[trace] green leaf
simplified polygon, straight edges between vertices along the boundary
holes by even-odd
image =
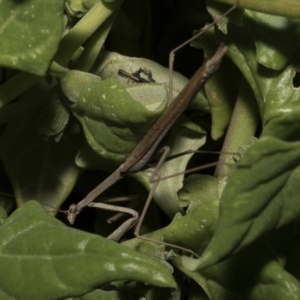
[[[298,280],[289,273],[283,269],[281,265],[277,261],[273,260],[263,267],[262,271],[260,274],[260,284],[253,288],[251,292],[251,299],[257,300],[270,298],[275,300],[276,299],[280,300],[283,299],[300,299],[300,286]]]
[[[188,210],[186,215],[182,217],[177,216],[170,225],[167,226],[164,231],[164,240],[168,243],[184,247],[192,250],[200,255],[208,244],[212,236],[216,226],[218,218],[218,211],[219,207],[217,182],[215,178],[207,175],[198,175],[190,175],[184,182],[184,186],[178,193],[178,198],[182,201],[190,202]]]
[[[66,133],[59,143],[51,139],[45,141],[36,131],[37,114],[23,119],[9,123],[5,131],[0,138],[1,144],[6,146],[0,148],[0,157],[12,185],[18,206],[23,205],[27,200],[35,199],[42,204],[48,205],[53,208],[48,208],[49,211],[59,207],[69,194],[77,180],[81,170],[75,165],[74,160],[77,151],[77,147],[72,141],[70,137]]]
[[[278,228],[293,221],[299,217],[300,213],[300,209],[298,205],[298,185],[300,177],[300,170],[298,166],[300,162],[300,143],[296,142],[292,143],[284,142],[274,138],[262,138],[251,146],[240,161],[241,165],[250,166],[233,170],[220,200],[220,218],[215,232],[213,237],[198,263],[194,264],[193,268],[196,269],[204,268],[220,261],[230,254],[238,251],[272,229]]]
[[[135,85],[127,87],[126,90],[132,98],[138,100],[136,101],[144,106],[142,111],[134,102],[130,103],[135,106],[131,110],[138,109],[137,114],[142,112],[143,110],[152,111],[155,115],[163,109],[166,104],[166,90],[164,86],[155,84],[154,85],[144,84]],[[76,158],[76,164],[82,168],[89,169],[99,169],[111,171],[111,162],[103,151],[99,152],[95,152],[87,143],[81,149]],[[97,128],[104,124],[100,121],[94,124],[95,132],[94,138],[97,138],[97,141],[93,141],[90,137],[89,141],[91,146],[99,141],[105,148],[109,148],[109,145],[105,142],[109,141],[108,137],[112,134],[124,145],[124,140],[129,145],[128,149],[134,149],[132,147],[137,145],[141,138],[138,128],[148,128],[148,126],[143,126],[135,127],[133,123],[129,125],[134,131],[136,138],[133,139],[132,144],[129,144],[128,138],[131,133],[127,131],[121,132],[117,132],[115,128],[113,128],[108,116],[105,121],[108,132],[113,131],[107,135],[107,139],[104,140],[104,136],[97,134]],[[82,124],[87,125],[83,128],[89,127],[86,131],[88,137],[93,130],[92,126],[90,127],[91,122],[85,119],[85,121],[80,119]],[[130,121],[130,115],[128,110],[127,112],[128,119],[124,122]],[[112,143],[112,149],[117,148],[115,143]],[[103,106],[109,104],[102,101]],[[116,157],[116,158],[121,164],[120,158]],[[102,119],[99,113],[99,120],[103,120]],[[130,153],[126,151],[126,155],[129,155]],[[116,165],[115,160],[112,165]],[[123,119],[127,116],[124,114]],[[162,104],[160,100],[164,100]],[[117,149],[121,149],[120,145]],[[120,111],[117,112],[121,115]],[[88,109],[87,111],[84,113],[88,113]],[[122,113],[125,113],[125,109]],[[102,147],[98,148],[102,150]],[[121,128],[121,123],[119,125]]]
[[[63,30],[63,12],[64,2],[59,0],[48,1],[38,0],[28,0],[26,1],[1,1],[0,6],[0,20],[1,36],[0,47],[1,51],[0,56],[0,65],[11,68],[14,68],[41,76],[45,74],[52,59],[57,49]]]
[[[201,286],[210,300],[226,299],[235,300],[243,300],[244,298],[232,291],[215,280],[209,278],[205,272],[206,271],[200,272],[193,272],[186,268],[185,264],[181,261],[181,257],[178,257],[174,259],[173,258],[172,262],[176,268],[180,270],[185,274],[194,280],[200,286]]]
[[[117,166],[124,161],[132,151],[155,120],[161,113],[165,109],[167,100],[166,91],[163,99],[156,99],[157,102],[152,110],[148,109],[145,105],[133,100],[124,87],[117,81],[113,78],[109,78],[103,81],[97,76],[87,73],[76,71],[71,71],[61,79],[61,83],[63,92],[71,102],[70,107],[72,111],[82,125],[87,140],[92,149],[99,155],[107,159],[107,164],[106,169],[112,163]],[[153,106],[153,97],[151,101]]]
[[[103,238],[66,227],[62,223],[51,217],[34,201],[30,201],[12,214],[0,228],[1,233],[0,244],[0,256],[2,268],[0,296],[2,300],[9,299],[60,299],[85,294],[100,285],[117,280],[134,280],[163,287],[176,287],[176,283],[170,273],[159,261],[138,253],[121,245]]]
[[[102,78],[104,79],[112,77],[116,78],[122,85],[130,87],[136,86],[136,84],[131,82],[127,79],[118,75],[119,68],[129,73],[136,72],[139,68],[143,67],[152,72],[153,79],[160,85],[166,86],[168,90],[169,84],[169,69],[164,67],[157,63],[151,60],[143,58],[129,57],[113,52],[103,51],[94,67],[94,72]],[[210,109],[206,99],[202,91],[199,91],[190,102],[190,107],[199,110],[204,113],[208,113]],[[188,82],[187,78],[177,72],[173,72],[173,98],[175,98]],[[159,90],[151,89],[152,83],[144,85],[150,90],[144,90],[143,92],[144,96],[155,98],[162,98],[162,96],[158,94]],[[133,96],[128,89],[126,90]],[[137,85],[141,87],[141,84]],[[135,97],[134,99],[138,101]]]
[[[291,19],[284,17],[271,15],[263,13],[247,10],[247,20],[255,42],[257,62],[266,67],[275,70],[280,70],[287,66],[299,47],[300,43],[299,39],[300,33],[300,22],[296,19]]]
[[[265,241],[261,240],[255,244],[227,260],[201,271],[192,272],[185,267],[193,264],[193,260],[187,261],[188,258],[182,259],[178,257],[173,261],[174,265],[198,282],[200,286],[204,289],[210,299],[222,299],[228,297],[228,299],[248,299],[252,300],[271,299],[277,300],[286,299],[300,299],[300,286],[298,280],[285,270],[274,256],[269,247]]]
[[[272,136],[288,140],[294,140],[298,138],[300,112],[299,109],[299,104],[300,90],[293,87],[293,78],[295,73],[295,69],[292,65],[293,61],[287,56],[295,52],[300,38],[300,20],[295,20],[291,21],[286,18],[279,18],[279,22],[275,16],[274,22],[279,28],[277,29],[268,25],[260,23],[261,17],[251,12],[246,11],[241,26],[237,26],[230,24],[231,34],[223,37],[229,45],[228,54],[243,74],[251,87],[257,100],[263,124],[263,131],[262,136]],[[252,35],[252,31],[258,31],[257,26],[259,27],[259,34],[265,36],[274,36],[274,38],[269,40],[268,44],[270,51],[266,49],[262,52],[261,42],[256,42],[260,38]],[[286,36],[295,36],[290,44],[285,42]],[[287,126],[282,130],[283,125],[291,122],[293,118],[294,126]],[[270,68],[266,68],[261,64],[262,62]],[[266,51],[269,56],[272,52],[272,57],[267,57]],[[273,20],[271,16],[267,17]]]
[[[300,295],[298,291],[300,286],[294,277],[283,269],[278,260],[273,260],[273,255],[276,254],[273,247],[271,256],[269,249],[273,244],[269,238],[267,248],[265,243],[255,244],[222,263],[221,263],[202,271],[192,272],[186,267],[195,264],[195,260],[187,261],[183,260],[179,257],[171,260],[171,263],[196,281],[204,290],[210,299],[222,299],[227,297],[229,299],[267,299],[268,295],[273,299],[297,299]],[[201,255],[203,250],[212,236],[218,219],[217,182],[213,177],[194,175],[189,177],[180,193],[180,198],[191,202],[189,209],[186,216],[175,219],[169,226],[164,229],[164,241],[182,246],[193,250]],[[290,239],[286,240],[283,231],[278,231],[276,235],[280,238],[277,242],[281,247],[284,243],[285,251],[289,249],[289,240],[295,238],[290,234]],[[255,282],[251,282],[254,277],[256,278]]]

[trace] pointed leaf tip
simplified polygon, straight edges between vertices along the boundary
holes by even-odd
[[[69,228],[57,220],[49,216],[36,201],[30,201],[15,211],[0,228],[0,261],[1,265],[0,278],[2,285],[0,289],[0,299],[62,299],[70,296],[75,297],[91,291],[100,285],[113,281],[130,280],[142,282],[161,287],[176,288],[176,283],[168,268],[155,259],[136,252],[126,247],[96,235]],[[9,287],[9,298],[7,294],[6,287]]]

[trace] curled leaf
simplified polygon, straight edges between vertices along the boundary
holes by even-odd
[[[87,73],[76,71],[69,71],[61,80],[62,89],[64,93],[70,101],[69,106],[76,117],[80,122],[82,126],[87,140],[92,149],[103,158],[107,159],[107,164],[112,163],[116,165],[122,163],[135,147],[155,120],[165,108],[167,103],[166,90],[162,99],[155,99],[158,103],[155,104],[152,97],[150,103],[147,103],[152,109],[147,108],[146,105],[132,99],[132,98],[123,86],[115,78],[109,78],[103,81],[97,76]]]

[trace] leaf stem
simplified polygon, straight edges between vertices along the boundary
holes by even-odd
[[[80,56],[74,67],[75,69],[87,72],[90,70],[99,54],[100,51],[113,24],[118,11],[117,9],[112,15],[108,17],[102,25],[98,28],[87,42],[85,45],[85,49],[84,50]]]
[[[233,111],[232,116],[227,132],[223,146],[222,152],[239,152],[240,148],[251,144],[251,138],[254,136],[260,117],[257,105],[256,100],[252,91],[245,79],[243,79],[237,100]],[[227,179],[232,169],[232,166],[235,162],[231,155],[220,155],[220,164],[215,171],[215,175],[220,183],[219,188],[219,193],[221,194],[227,182]]]
[[[78,23],[63,37],[61,41],[60,46],[55,59],[60,65],[65,66],[67,65],[72,56],[80,46],[82,46],[88,39],[99,27],[121,4],[124,0],[119,0],[112,3],[107,3],[105,4],[101,1],[94,5]]]

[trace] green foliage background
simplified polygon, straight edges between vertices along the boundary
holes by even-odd
[[[299,227],[299,218],[300,106],[298,70],[299,66],[300,4],[295,0],[258,1],[240,0],[236,9],[223,19],[218,18],[235,2],[230,0],[210,1],[66,0],[35,0],[19,1],[10,0],[0,2],[0,58],[1,74],[0,97],[0,193],[1,216],[0,239],[0,299],[209,299],[219,300],[246,299],[300,299]],[[210,57],[222,41],[228,46],[228,51],[220,69],[191,101],[189,107],[172,128],[164,143],[172,147],[172,155],[190,149],[210,150],[222,146],[223,153],[240,153],[221,156],[214,175],[194,174],[185,179],[183,174],[160,182],[142,229],[148,238],[165,241],[194,251],[201,258],[192,258],[162,245],[126,237],[119,244],[103,238],[115,229],[105,222],[110,215],[99,210],[93,215],[81,213],[75,225],[78,229],[70,227],[53,217],[61,206],[66,207],[81,200],[87,193],[125,160],[157,118],[168,107],[168,70],[160,65],[171,49],[214,20],[218,23],[191,43],[191,47],[204,49],[204,58]],[[117,184],[104,196],[113,197],[136,194],[146,195],[150,188],[148,172],[139,172]],[[201,65],[201,52],[186,45],[176,56],[175,67],[189,76]],[[188,166],[197,166],[198,160],[190,154],[165,162],[161,170],[162,177],[183,171]],[[117,75],[118,68],[133,73],[142,66],[152,71],[155,83],[135,84]],[[189,79],[174,72],[173,95],[177,95]],[[168,219],[167,227],[159,216],[159,208]],[[209,163],[202,154],[199,161]]]

